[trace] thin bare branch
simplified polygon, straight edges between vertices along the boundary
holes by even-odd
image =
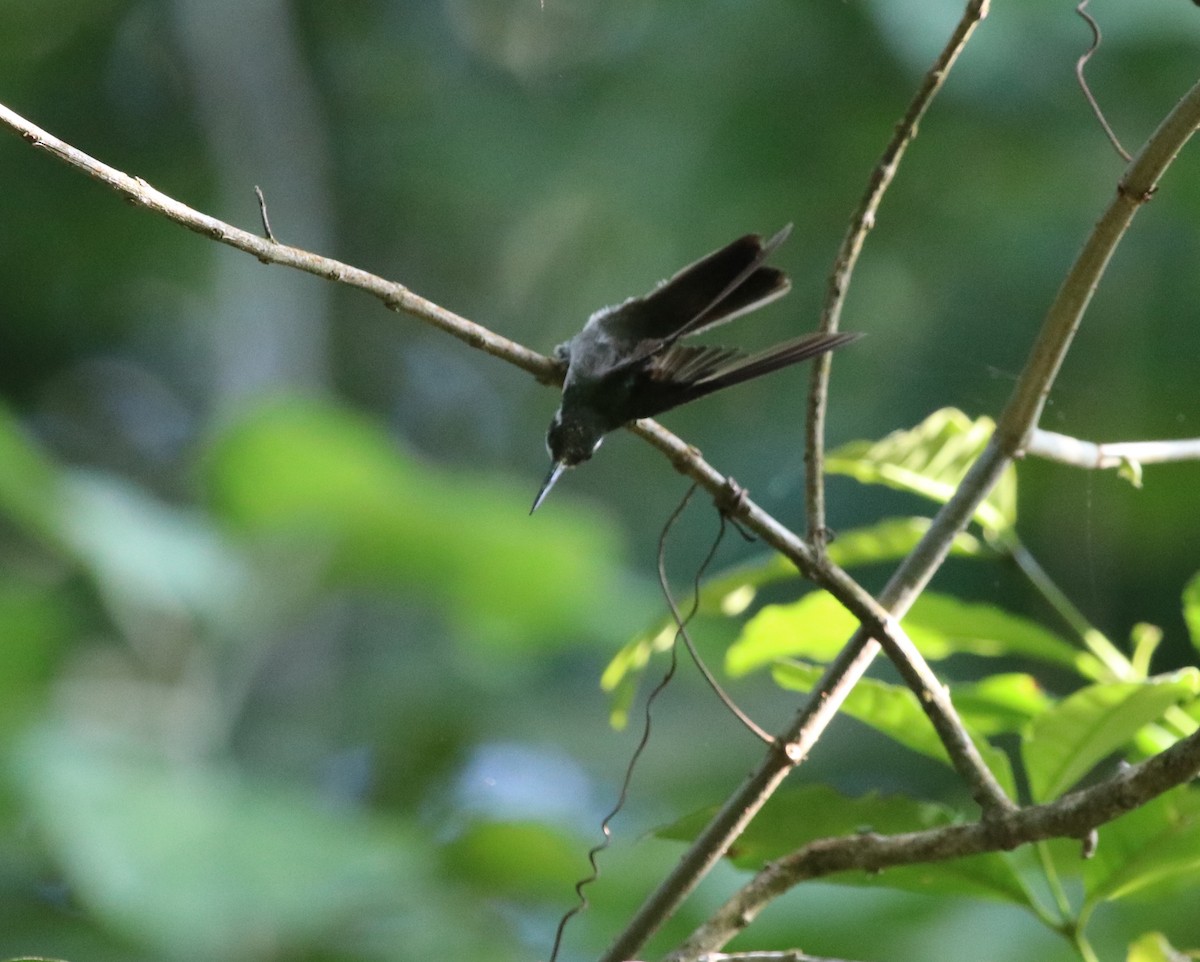
[[[822,331],[835,331],[839,328],[841,312],[852,275],[867,234],[874,225],[878,208],[893,179],[907,147],[916,136],[919,123],[975,28],[988,14],[989,0],[970,0],[947,43],[925,76],[871,175],[865,192],[851,219],[847,232],[837,253],[828,283],[820,324]],[[821,552],[826,538],[826,522],[823,469],[825,421],[832,359],[825,355],[814,360],[811,372],[806,427],[805,469],[806,473],[806,503],[809,541]]]
[[[1200,460],[1200,438],[1169,440],[1097,443],[1082,440],[1038,428],[1031,434],[1024,453],[1085,469],[1101,469],[1118,468],[1130,463],[1143,464],[1159,464],[1181,461]]]
[[[604,958],[629,959],[721,856],[794,765],[803,760],[879,649],[872,636],[885,639],[903,670],[916,677],[929,667],[903,659],[903,635],[896,623],[944,559],[954,536],[964,527],[1033,428],[1070,340],[1110,254],[1138,206],[1149,198],[1159,177],[1195,128],[1200,114],[1200,88],[1198,84],[1161,125],[1122,180],[1116,201],[1098,225],[1050,311],[1030,361],[988,447],[882,593],[882,608],[841,570],[814,555],[807,544],[744,496],[729,508],[732,518],[787,556],[805,574],[839,598],[864,624],[829,668],[820,686],[748,780],[732,795],[668,879],[658,888]],[[200,233],[248,252],[265,262],[284,264],[374,293],[389,306],[429,322],[468,343],[554,383],[562,374],[558,364],[421,298],[402,286],[341,263],[266,240],[190,209],[144,183],[97,162],[0,106],[0,121],[18,131],[29,142],[82,169],[132,200]],[[989,774],[981,764],[951,710],[938,721],[945,694],[930,671],[916,692],[939,727],[957,767],[982,775],[973,789],[992,820],[1005,816],[1007,801],[995,788],[991,804],[985,796]],[[719,501],[728,501],[729,481],[705,462],[696,450],[650,420],[632,427],[666,453],[678,471],[694,478]]]
[[[251,254],[264,263],[289,266],[323,278],[363,290],[382,300],[388,307],[425,321],[474,347],[522,368],[547,383],[561,382],[561,367],[557,362],[455,314],[413,293],[402,285],[341,262],[277,242],[272,239],[246,231],[199,212],[164,194],[139,177],[133,177],[103,163],[47,132],[0,103],[0,122],[18,133],[30,144],[49,153],[113,189],[133,203],[153,211],[197,233]]]

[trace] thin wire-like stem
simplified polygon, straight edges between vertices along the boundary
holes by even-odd
[[[720,513],[720,527],[705,557],[697,568],[693,581],[692,605],[686,617],[681,615],[671,590],[665,567],[666,533],[694,494],[697,486],[694,482],[685,495],[681,506],[671,518],[660,537],[657,558],[657,571],[660,588],[676,626],[675,640],[682,638],[692,660],[709,687],[732,715],[750,732],[760,740],[768,744],[773,743],[773,737],[754,721],[733,701],[702,658],[691,637],[687,627],[700,608],[700,583],[724,538],[727,522],[724,515]]]
[[[851,218],[847,232],[837,253],[829,279],[819,329],[829,332],[837,330],[850,281],[867,234],[874,225],[879,206],[894,177],[905,151],[916,135],[919,123],[975,28],[987,16],[990,0],[970,0],[947,43],[927,73],[870,176],[866,190]],[[808,540],[821,552],[826,539],[826,518],[823,470],[825,421],[831,372],[831,358],[827,355],[815,359],[811,370],[807,409],[805,463]]]
[[[1092,34],[1092,43],[1088,50],[1077,59],[1075,70],[1077,81],[1094,114],[1101,125],[1110,142],[1123,161],[1127,163],[1132,159],[1130,154],[1123,148],[1116,134],[1108,122],[1085,77],[1085,66],[1102,42],[1102,34],[1097,21],[1085,10],[1090,0],[1080,0],[1076,7],[1076,12],[1088,25]]]
[[[642,734],[627,764],[616,803],[600,823],[602,841],[587,852],[591,873],[574,885],[577,902],[561,917],[555,932],[549,962],[557,962],[566,926],[572,918],[584,911],[589,905],[584,890],[599,878],[598,856],[610,846],[612,836],[611,823],[623,808],[627,800],[635,769],[650,740],[652,729],[652,709],[659,696],[667,687],[676,673],[678,664],[676,648],[672,645],[667,669],[658,683],[650,692],[645,703]],[[658,545],[658,569],[664,592],[677,619],[679,617],[665,580],[665,552],[668,535],[694,496],[697,486],[693,483],[666,521],[660,533]],[[715,554],[716,543],[701,567],[701,572]]]
[[[1010,556],[1029,582],[1079,638],[1085,647],[1098,659],[1108,674],[1107,678],[1094,680],[1127,680],[1131,675],[1131,662],[1099,629],[1095,628],[1047,573],[1025,545],[1014,537],[1006,538],[1005,546]]]

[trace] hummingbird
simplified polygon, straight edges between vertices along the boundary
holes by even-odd
[[[787,274],[763,263],[790,236],[791,223],[764,242],[760,235],[748,234],[688,265],[646,294],[594,312],[579,333],[555,349],[554,356],[566,367],[561,402],[549,426],[545,442],[553,463],[529,511],[535,512],[564,471],[590,459],[608,433],[634,420],[654,416],[709,394],[836,349],[862,336],[855,333],[810,333],[749,355],[732,348],[683,344],[682,340],[751,312],[786,294],[791,287]]]

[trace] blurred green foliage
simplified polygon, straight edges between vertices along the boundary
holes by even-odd
[[[0,152],[0,952],[92,960],[542,958],[622,775],[630,739],[612,734],[600,672],[633,636],[617,678],[627,704],[665,624],[652,573],[658,529],[684,487],[658,455],[622,436],[563,484],[535,520],[525,515],[545,465],[541,439],[555,399],[525,376],[355,294],[256,262],[157,219],[9,136]],[[35,2],[0,4],[0,100],[58,136],[200,209],[254,230],[261,184],[278,238],[358,264],[537,349],[550,350],[597,308],[638,292],[736,234],[798,225],[777,261],[794,277],[793,295],[730,336],[752,348],[813,326],[834,248],[884,140],[959,12],[959,3],[526,2],[366,0],[344,3]],[[1068,7],[997,2],[930,113],[870,236],[843,323],[872,336],[837,361],[829,427],[831,444],[886,437],[952,405],[974,417],[997,414],[1048,301],[1122,169],[1075,87],[1071,70],[1089,35]],[[1197,434],[1200,168],[1186,153],[1120,249],[1047,410],[1047,427],[1098,441]],[[1163,627],[1157,671],[1194,661],[1198,602],[1194,537],[1196,465],[1148,468],[1140,492],[1115,477],[1032,463],[1021,466],[1020,538],[1104,636],[1125,639],[1140,621]],[[690,675],[671,690],[588,911],[569,928],[565,959],[594,957],[679,852],[644,832],[723,797],[746,769],[747,739]],[[1069,949],[1006,907],[882,890],[845,895],[816,885],[755,926],[756,947],[797,945],[844,957],[926,958],[944,947],[994,945],[993,959],[1072,958]],[[1089,67],[1093,90],[1132,149],[1193,80],[1200,23],[1191,3],[1095,1],[1106,42]],[[667,421],[787,522],[800,523],[802,375],[792,371],[674,414]],[[963,800],[938,763],[895,751],[885,732],[835,725],[804,774],[852,795],[912,796],[945,813]],[[987,610],[1026,641],[1063,628],[1004,559],[1012,546],[989,530],[964,536],[937,587],[971,623]],[[873,585],[921,531],[910,488],[831,480],[831,523],[847,536],[833,547]],[[789,570],[729,538],[697,632],[714,662],[738,631],[729,621],[797,601]],[[967,687],[981,732],[1014,731],[1034,713],[1071,712],[1078,663],[1031,661],[1014,645],[1003,691]],[[1096,941],[1110,953],[1155,926],[1177,944],[1200,944],[1196,915],[1167,897],[1108,914]],[[1098,853],[1137,852],[1152,835],[1185,862],[1192,803],[1178,797],[1140,815],[1147,825]],[[672,540],[671,573],[689,582],[716,524],[695,507]],[[759,718],[785,718],[796,700],[761,673],[730,683]],[[1131,859],[1089,863],[1088,889],[1110,898],[1147,882]],[[737,878],[718,874],[654,945],[670,946]],[[871,482],[888,455],[869,444],[844,452]],[[1015,494],[1001,505],[999,528],[1017,518]],[[946,670],[972,678],[957,649]],[[941,619],[943,645],[964,640]],[[1142,957],[1166,957],[1147,937]]]

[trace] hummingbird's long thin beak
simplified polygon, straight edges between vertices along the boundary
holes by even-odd
[[[566,468],[566,465],[561,461],[555,461],[552,465],[550,470],[544,481],[530,510],[530,516],[534,513],[548,494]]]

